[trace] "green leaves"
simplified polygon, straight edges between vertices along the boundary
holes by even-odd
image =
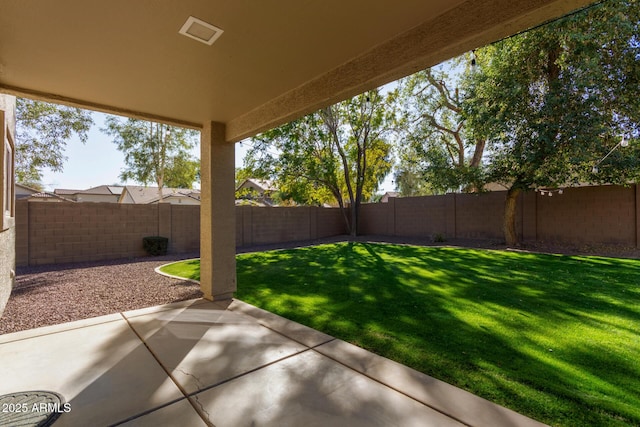
[[[473,134],[487,139],[486,180],[504,183],[514,191],[529,190],[533,187],[552,187],[565,186],[584,182],[626,184],[640,177],[640,147],[637,140],[640,135],[640,109],[637,101],[640,97],[640,47],[637,36],[640,23],[640,10],[636,0],[615,0],[602,3],[587,10],[478,50],[479,71],[469,75],[463,106],[463,114]],[[508,244],[516,244],[513,203],[505,209],[505,235]],[[632,139],[631,147],[616,150],[623,134]]]
[[[182,151],[169,159],[168,165],[165,171],[164,184],[166,187],[173,188],[180,188],[191,189],[194,182],[199,182],[200,178],[200,164],[199,160],[192,157],[189,153]]]
[[[64,151],[67,142],[75,133],[83,143],[87,141],[88,133],[93,122],[90,112],[82,109],[21,98],[16,99],[16,126],[17,130],[16,145],[16,173],[17,181],[29,185],[38,186],[42,176],[41,172],[43,168],[49,168],[54,171],[61,171],[65,160]]]
[[[611,0],[544,26],[484,47],[475,51],[476,65],[471,71],[471,57],[463,56],[406,78],[400,83],[403,102],[403,121],[407,132],[402,146],[398,147],[399,163],[395,176],[397,184],[403,195],[479,190],[485,182],[497,182],[515,190],[527,191],[534,187],[557,187],[585,182],[626,184],[640,179],[640,37],[640,8],[637,0]],[[629,147],[615,150],[623,135],[632,140]],[[598,173],[591,172],[597,163]]]
[[[391,139],[397,124],[394,107],[397,95],[393,92],[384,95],[374,90],[326,108],[264,133],[252,139],[252,146],[245,159],[245,173],[257,178],[273,180],[279,188],[283,199],[290,199],[296,203],[318,205],[326,203],[336,204],[344,209],[345,220],[349,229],[355,231],[357,227],[357,211],[361,202],[370,198],[391,168]]]
[[[481,172],[481,162],[485,144],[485,138],[474,135],[463,113],[463,102],[466,90],[464,81],[471,72],[470,68],[465,69],[465,64],[471,62],[469,57],[459,57],[438,66],[415,74],[400,82],[405,130],[405,145],[398,147],[399,163],[396,175],[398,187],[403,195],[419,195],[459,190],[472,191],[482,187],[477,182]],[[415,181],[412,175],[420,176],[428,185],[417,186],[409,183]]]
[[[593,175],[590,167],[619,142],[622,134],[637,137],[639,118],[637,100],[639,95],[640,57],[637,40],[640,18],[637,1],[610,1],[589,10],[484,48],[478,52],[480,69],[472,78],[464,105],[465,114],[474,129],[489,138],[489,175],[491,179],[506,181],[524,189],[534,186],[557,186],[586,181],[616,183],[625,183],[638,177],[640,171],[636,149],[620,151],[610,158],[600,174]]]
[[[130,118],[126,119],[108,115],[105,121],[105,128],[101,129],[104,133],[113,137],[118,149],[124,153],[126,167],[121,173],[120,177],[124,180],[131,179],[144,184],[155,183],[160,189],[165,186],[191,188],[198,175],[199,162],[189,154],[188,150],[194,147],[198,136],[198,131]]]

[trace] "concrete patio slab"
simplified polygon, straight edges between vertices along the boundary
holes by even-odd
[[[276,427],[293,426],[347,426],[351,427],[394,426],[462,426],[458,422],[346,367],[313,351],[309,350],[264,368],[252,374],[241,377],[196,395],[210,417],[211,422],[218,427],[231,426],[271,426]]]
[[[181,309],[186,309],[193,306],[203,304],[207,304],[211,302],[203,299],[196,299],[194,300],[181,301],[167,304],[139,309],[123,312],[122,314],[126,318],[132,318],[138,316],[155,313],[163,311]]]
[[[116,313],[107,315],[70,322],[21,331],[9,334],[0,335],[0,344],[46,335],[72,330],[114,321],[123,321],[122,314]]]
[[[532,427],[541,427],[543,424],[444,382],[348,343],[341,340],[334,340],[315,348],[316,351],[348,367],[393,389],[398,390],[410,397],[440,412],[456,419],[468,425],[485,425],[497,427],[509,427],[513,426]]]
[[[129,427],[146,427],[169,426],[202,427],[207,427],[206,423],[194,409],[190,402],[186,398],[177,402],[119,425]]]
[[[306,346],[313,347],[330,341],[335,338],[308,327],[292,321],[239,300],[233,300],[229,302],[219,302],[218,305],[225,309],[245,314],[254,318],[262,325]]]
[[[101,425],[151,426],[200,425],[233,426],[460,426],[540,426],[537,422],[377,355],[237,300],[224,303],[199,299],[0,336],[0,395],[32,390],[50,390],[61,394],[70,405],[70,412],[62,413],[54,426]]]
[[[239,313],[226,310],[213,303],[192,306],[185,310],[171,310],[134,317],[128,319],[132,327],[143,340],[158,360],[167,370],[187,394],[212,386],[297,353],[307,348],[259,324],[255,318]]]
[[[87,321],[87,326],[78,328],[76,322],[66,325],[69,329],[64,331],[65,324],[60,326],[54,334],[37,334],[33,337],[0,344],[0,394],[32,390],[46,390],[60,393],[70,405],[70,412],[63,413],[54,426],[110,425],[119,421],[183,397],[178,388],[169,378],[120,315],[120,320],[96,324]]]

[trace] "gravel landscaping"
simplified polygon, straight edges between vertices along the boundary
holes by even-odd
[[[197,257],[199,254],[181,254],[181,255],[71,264],[50,265],[37,267],[19,268],[17,272],[16,284],[0,320],[0,334],[8,333],[146,307],[202,297],[198,285],[190,282],[168,278],[154,272],[155,268],[168,262]]]

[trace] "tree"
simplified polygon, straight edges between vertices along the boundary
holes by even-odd
[[[478,191],[481,186],[481,165],[486,139],[482,137],[477,137],[468,130],[465,118],[462,114],[462,103],[465,97],[463,82],[472,71],[472,67],[464,67],[469,54],[446,62],[439,66],[416,73],[401,81],[403,105],[406,116],[407,136],[405,143],[401,150],[399,165],[396,170],[396,182],[411,188],[410,192],[422,193],[428,191],[439,193],[450,191]],[[416,186],[422,181],[422,189]],[[422,180],[416,180],[422,174]]]
[[[416,151],[416,147],[411,144],[401,144],[395,148],[399,160],[395,168],[394,175],[395,187],[402,197],[408,197],[423,196],[437,194],[437,190],[434,190],[425,171],[426,166],[421,157]]]
[[[250,171],[245,168],[236,167],[235,170],[235,188],[237,188],[247,179],[252,178],[251,173]]]
[[[170,158],[165,172],[164,185],[171,188],[182,188],[189,189],[193,188],[193,184],[200,181],[200,162],[188,153],[183,151]]]
[[[16,98],[16,139],[15,143],[16,177],[18,182],[34,187],[41,188],[42,168],[49,168],[54,171],[62,171],[65,159],[64,150],[69,139],[76,134],[84,144],[87,140],[89,131],[93,123],[90,111],[77,108],[21,98]]]
[[[507,245],[517,245],[515,225],[516,199],[523,192],[535,188],[553,188],[587,181],[625,184],[639,177],[637,139],[639,135],[640,59],[638,28],[640,21],[640,8],[635,0],[605,2],[580,13],[486,47],[478,51],[479,70],[470,79],[464,104],[464,116],[475,134],[488,138],[488,178],[509,187],[505,203],[504,234]],[[623,150],[615,150],[598,168],[600,173],[594,174],[593,166],[619,143],[622,134],[632,139],[632,146]]]
[[[165,184],[187,184],[190,189],[193,181],[186,183],[191,178],[196,178],[198,163],[189,155],[188,150],[194,147],[198,131],[130,118],[125,119],[114,116],[108,116],[105,120],[105,128],[100,130],[113,137],[119,151],[124,152],[126,168],[119,174],[122,180],[132,179],[145,185],[151,182],[155,182],[157,186],[160,200],[162,200],[162,190]]]
[[[390,157],[391,145],[387,140],[395,125],[395,113],[392,107],[398,95],[393,91],[383,96],[377,89],[329,107],[262,134],[252,140],[253,147],[248,151],[244,166],[255,177],[273,180],[279,188],[283,199],[289,198],[304,204],[321,204],[333,199],[340,208],[350,235],[357,235],[360,204],[373,194],[391,168]]]

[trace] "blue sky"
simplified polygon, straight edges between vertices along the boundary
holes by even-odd
[[[127,184],[140,185],[135,182],[124,182],[118,177],[124,166],[124,155],[118,151],[110,136],[99,131],[104,125],[105,114],[93,112],[94,125],[89,133],[87,142],[83,144],[75,135],[67,145],[65,154],[67,158],[62,172],[54,172],[47,169],[43,170],[43,177],[42,182],[47,192],[56,189],[86,189],[101,185]],[[249,148],[248,144],[235,144],[236,167],[241,167],[244,155]],[[393,184],[389,175],[383,184],[382,192],[393,191]],[[199,158],[199,145],[193,149],[193,155]]]
[[[47,191],[52,191],[57,188],[72,189],[86,189],[100,185],[129,184],[140,185],[134,181],[124,182],[119,178],[120,173],[124,168],[124,155],[118,151],[110,136],[104,134],[100,130],[104,125],[105,114],[93,112],[94,124],[89,133],[87,143],[83,144],[75,135],[67,145],[65,154],[67,158],[62,172],[54,172],[48,169],[43,170],[43,178],[42,183]],[[245,143],[243,148],[236,144],[236,167],[242,166],[242,160],[247,148]],[[191,151],[198,159],[200,155],[199,145]]]

